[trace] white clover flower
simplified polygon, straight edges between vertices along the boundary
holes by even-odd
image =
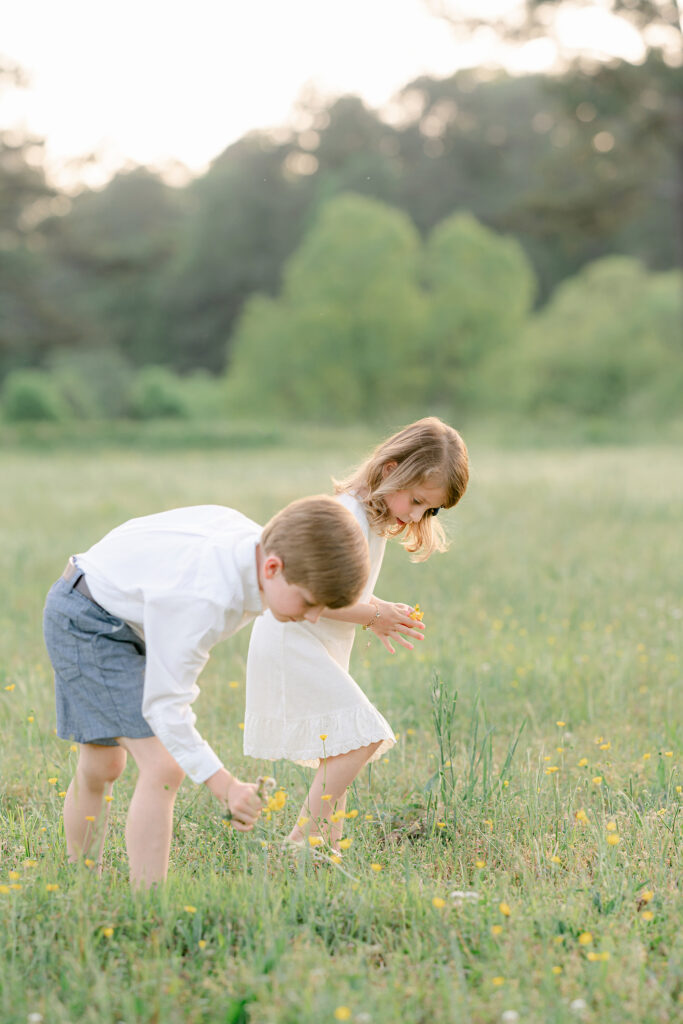
[[[500,1018],[501,1024],[515,1024],[519,1021],[520,1017],[519,1013],[513,1009],[503,1011]]]
[[[586,1001],[582,998],[575,998],[570,1004],[569,1008],[575,1013],[579,1015],[583,1015],[588,1008]]]

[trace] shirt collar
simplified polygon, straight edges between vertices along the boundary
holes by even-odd
[[[244,593],[244,612],[259,615],[265,610],[258,582],[256,558],[256,547],[260,540],[260,532],[241,539],[236,546],[235,557],[242,581]]]

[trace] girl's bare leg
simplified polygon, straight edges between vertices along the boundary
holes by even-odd
[[[321,760],[307,797],[301,809],[297,823],[292,830],[288,839],[294,842],[300,842],[308,835],[322,835],[336,851],[342,835],[344,819],[330,821],[336,812],[345,811],[347,788],[380,745],[379,741],[373,744],[342,754]]]
[[[68,788],[64,803],[63,814],[69,862],[75,862],[82,856],[93,859],[100,867],[109,814],[109,804],[104,798],[111,795],[113,783],[123,772],[126,762],[126,751],[119,746],[106,746],[91,744],[81,744],[76,772]]]
[[[133,756],[139,771],[138,779],[129,809],[126,830],[126,841],[128,853],[131,885],[135,887],[149,887],[166,879],[168,868],[173,822],[173,812],[176,795],[185,773],[156,736],[141,739],[119,738],[119,743]]]

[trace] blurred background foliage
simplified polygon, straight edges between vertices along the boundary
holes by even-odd
[[[634,418],[660,424],[679,415],[683,385],[681,284],[683,147],[681,122],[683,70],[652,46],[642,63],[572,61],[552,75],[520,75],[465,69],[446,79],[423,77],[411,83],[382,111],[370,110],[358,97],[302,98],[289,123],[276,131],[251,133],[226,149],[203,175],[178,188],[143,166],[122,171],[100,190],[64,195],[49,183],[43,164],[43,142],[15,130],[0,132],[0,409],[6,421],[230,417],[244,415],[337,422],[394,418],[425,407],[456,420],[465,414]],[[22,88],[22,72],[0,63],[0,91]],[[533,37],[542,5],[527,4],[528,24],[513,29]],[[628,9],[639,15],[649,5],[631,2]]]

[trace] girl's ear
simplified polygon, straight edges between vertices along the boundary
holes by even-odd
[[[267,556],[263,564],[263,574],[266,579],[271,579],[276,576],[279,572],[283,570],[283,562],[281,558],[274,554],[272,554]]]
[[[394,459],[384,464],[382,468],[382,478],[384,479],[397,468],[398,463]]]

